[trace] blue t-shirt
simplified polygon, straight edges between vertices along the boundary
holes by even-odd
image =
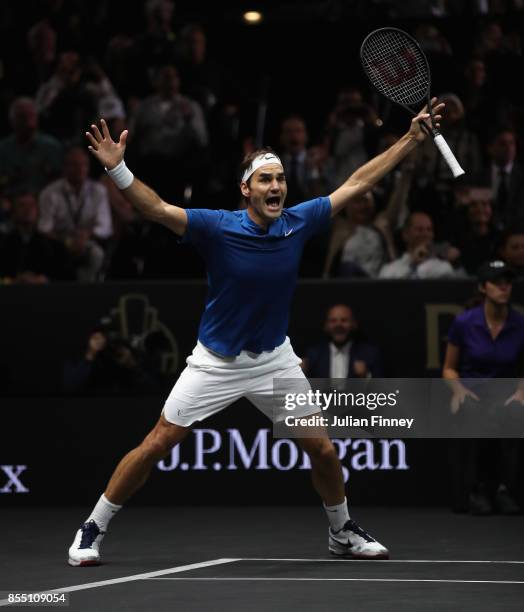
[[[515,378],[520,376],[520,360],[524,351],[524,316],[510,308],[503,328],[494,340],[491,335],[485,319],[484,306],[480,306],[467,310],[457,316],[451,326],[448,333],[448,342],[460,348],[459,374],[461,378]]]
[[[252,221],[245,210],[238,211],[187,209],[188,224],[182,240],[194,244],[207,263],[209,289],[205,309],[199,326],[199,341],[207,347],[223,356],[236,356],[243,350],[258,353],[272,350],[285,340],[288,324],[289,310],[304,244],[313,234],[328,230],[332,207],[328,197],[315,199],[284,210],[280,218],[270,224],[267,231]]]

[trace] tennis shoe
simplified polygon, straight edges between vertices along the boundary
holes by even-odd
[[[82,526],[77,532],[73,543],[69,549],[69,556],[68,563],[72,566],[91,566],[100,564],[100,554],[99,550],[100,544],[106,532],[100,530],[98,526],[94,520],[90,520],[82,525]]]
[[[332,555],[343,557],[358,559],[389,559],[389,551],[366,532],[353,520],[349,520],[345,524],[343,528],[336,532],[329,528],[329,550]]]

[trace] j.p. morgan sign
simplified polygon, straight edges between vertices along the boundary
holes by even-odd
[[[176,470],[188,471],[223,470],[268,470],[287,471],[296,469],[301,470],[309,470],[311,466],[308,456],[302,451],[297,442],[291,439],[272,439],[271,429],[259,429],[251,443],[246,443],[239,429],[227,429],[224,433],[213,429],[196,429],[192,432],[193,444],[186,442],[173,448],[169,456],[157,464],[158,469],[165,472]],[[332,439],[342,464],[344,479],[347,483],[351,471],[400,470],[410,470],[406,460],[406,450],[405,443],[399,439],[382,440],[356,439]]]

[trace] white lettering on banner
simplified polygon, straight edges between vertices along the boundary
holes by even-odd
[[[365,439],[356,440],[353,446],[354,450],[363,446],[364,450],[354,454],[351,462],[353,469],[360,471],[365,469],[373,471],[379,469],[379,464],[374,461],[374,452],[375,448],[371,440]]]
[[[204,455],[212,454],[219,450],[222,444],[221,436],[218,431],[209,429],[194,429],[195,439],[195,462],[192,469],[195,470],[207,470],[208,468],[204,463]],[[211,447],[207,448],[204,445],[204,436],[209,435],[213,439],[213,443]]]
[[[19,477],[21,473],[27,469],[27,465],[0,465],[0,470],[7,476],[8,480],[6,484],[0,489],[0,494],[15,493],[28,493],[29,489],[23,485]]]
[[[267,460],[268,455],[267,450],[268,429],[260,429],[257,434],[250,453],[248,453],[241,434],[238,429],[228,429],[229,438],[230,442],[229,447],[229,462],[227,466],[227,470],[237,470],[238,468],[235,462],[235,450],[237,450],[241,461],[244,468],[249,469],[256,455],[258,456],[258,462],[255,467],[255,470],[266,470],[270,469]]]
[[[409,468],[406,462],[406,448],[404,442],[398,439],[391,440],[380,440],[382,454],[381,455],[382,460],[380,467],[381,470],[390,470],[394,469],[401,470],[408,470]],[[398,456],[397,467],[392,467],[390,460],[390,450],[394,445],[397,449]]]
[[[190,445],[185,444],[173,448],[170,455],[157,464],[158,470],[167,472],[179,469],[183,471],[192,470],[201,471],[211,469],[216,471],[225,470],[267,470],[274,469],[278,471],[303,470],[311,470],[311,463],[306,453],[302,451],[295,440],[284,438],[270,441],[271,429],[259,429],[251,443],[246,442],[239,429],[228,429],[224,432],[211,429],[196,429],[191,432],[194,437],[194,447],[192,451]],[[402,471],[410,469],[406,461],[406,449],[404,441],[399,439],[384,440],[352,439],[332,439],[342,466],[344,481],[348,482],[350,470],[361,471],[376,471],[389,470]],[[193,452],[192,460],[181,461],[181,448],[185,452]],[[396,453],[392,453],[391,449],[396,449]]]
[[[274,443],[271,453],[272,461],[277,470],[286,471],[295,467],[298,461],[298,456],[299,452],[296,444],[288,439],[280,439]],[[281,454],[280,450],[283,446],[287,446],[289,449],[289,456],[287,464],[282,464]]]

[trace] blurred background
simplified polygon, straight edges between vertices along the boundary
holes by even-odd
[[[349,205],[334,221],[330,232],[316,238],[306,247],[290,321],[290,336],[297,353],[304,357],[338,332],[331,307],[341,305],[346,340],[366,347],[347,376],[440,377],[448,326],[476,294],[476,269],[488,259],[504,259],[517,273],[512,299],[518,309],[524,295],[519,278],[524,271],[524,172],[521,147],[524,134],[524,106],[520,95],[524,12],[523,0],[344,0],[234,1],[210,4],[202,1],[6,0],[0,4],[0,465],[11,476],[19,466],[19,486],[9,476],[0,482],[0,504],[84,503],[102,488],[115,461],[155,423],[165,398],[192,349],[205,296],[205,271],[197,253],[165,229],[137,215],[86,150],[85,132],[93,122],[104,116],[114,138],[129,128],[126,162],[132,171],[168,201],[190,208],[240,208],[237,167],[244,155],[262,144],[272,146],[282,157],[288,181],[288,206],[332,192],[360,165],[395,142],[407,130],[411,116],[379,96],[368,84],[359,63],[359,47],[366,34],[377,27],[394,26],[412,33],[427,54],[432,73],[432,92],[447,103],[441,130],[467,174],[456,182],[431,142],[425,143],[369,193]],[[211,485],[228,494],[216,503],[317,503],[312,492],[298,481],[310,478],[294,443],[276,444],[268,433],[269,424],[242,401],[222,415],[210,420],[156,474],[135,503],[181,503],[169,496],[168,480],[177,477],[191,493],[183,503],[206,503]],[[338,445],[356,503],[440,504],[467,511],[467,490],[457,490],[444,441],[397,440],[390,448],[384,441],[351,441]],[[522,505],[522,447],[514,493]],[[72,482],[60,500],[51,482]],[[279,492],[269,501],[265,487]]]

